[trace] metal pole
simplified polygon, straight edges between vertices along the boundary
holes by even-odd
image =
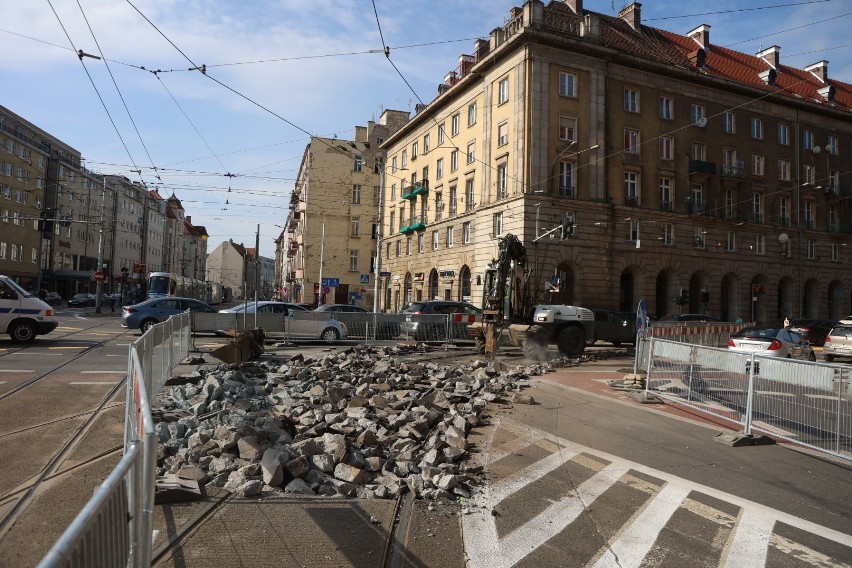
[[[260,282],[259,277],[259,267],[260,263],[259,258],[259,242],[260,224],[257,225],[256,237],[255,256],[254,260],[255,264],[255,324],[254,326],[256,330],[258,326],[257,324],[259,293],[259,286]]]
[[[102,197],[99,226],[99,233],[98,254],[96,271],[103,273],[104,238],[104,208],[106,185],[106,178],[104,175],[102,190]],[[102,299],[103,293],[103,280],[98,280],[96,283],[96,298],[95,313],[101,313],[103,301]]]
[[[384,164],[381,164],[379,171],[379,185],[378,208],[378,219],[376,231],[376,256],[374,266],[374,295],[373,310],[374,314],[378,312],[379,302],[379,284],[380,272],[382,235],[383,213],[384,175]]]
[[[321,240],[320,263],[319,268],[319,285],[318,306],[323,305],[323,286],[322,282],[323,280],[322,273],[323,275],[324,252],[325,223],[325,213],[323,213],[322,229]]]

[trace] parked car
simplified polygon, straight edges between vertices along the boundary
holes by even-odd
[[[845,325],[852,325],[852,315],[850,315],[840,320],[839,323]]]
[[[703,314],[669,314],[658,320],[661,322],[718,322],[721,320],[714,316]]]
[[[847,325],[839,325],[832,329],[827,336],[823,348],[823,356],[826,361],[831,362],[837,357],[846,358],[852,358],[852,324]]]
[[[799,318],[791,320],[789,328],[792,331],[800,335],[812,345],[823,345],[829,332],[840,322],[836,320]]]
[[[586,340],[587,345],[592,345],[597,341],[604,341],[612,343],[615,347],[625,343],[634,343],[636,334],[636,314],[620,313],[609,309],[599,308],[592,309],[595,316],[594,336]]]
[[[44,300],[47,303],[51,306],[57,306],[62,305],[63,299],[59,293],[54,291],[55,292],[48,292]]]
[[[144,333],[154,325],[165,321],[172,316],[188,310],[193,312],[210,313],[216,313],[216,309],[206,303],[190,298],[167,297],[147,300],[137,304],[122,307],[121,326],[127,328],[138,328]]]
[[[91,307],[95,306],[96,300],[94,294],[82,293],[76,293],[68,302],[68,307]]]
[[[800,335],[785,328],[753,326],[744,328],[730,336],[728,340],[728,350],[751,353],[756,352],[763,356],[781,357],[815,361],[817,357],[811,347]]]
[[[467,326],[474,321],[481,321],[482,311],[477,307],[466,302],[450,301],[424,301],[413,303],[403,310],[406,320],[400,323],[400,332],[413,337],[418,341],[440,341],[445,338],[446,330],[441,324],[424,321],[419,321],[411,316],[426,315],[451,315],[449,330],[449,340],[460,340],[473,341],[472,337],[467,330]]]
[[[372,329],[373,323],[372,316],[364,315],[374,313],[362,307],[349,304],[325,304],[318,307],[313,311],[321,313],[329,313],[331,317],[339,319],[345,323],[348,329],[350,337],[356,336],[366,338],[368,329]],[[377,315],[375,324],[377,328],[376,339],[391,340],[399,335],[399,323],[395,321],[389,321],[383,316]]]
[[[285,320],[284,324],[288,338],[292,339],[313,340],[321,340],[327,342],[332,342],[346,339],[349,334],[347,326],[338,320],[332,319],[293,318],[294,314],[300,311],[309,315],[310,311],[297,304],[271,301],[262,301],[257,303],[257,308],[254,302],[240,304],[231,308],[219,310],[220,313],[257,314],[281,314]]]

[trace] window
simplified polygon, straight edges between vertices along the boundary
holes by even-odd
[[[358,250],[349,250],[349,271],[353,272],[357,272],[359,269]]]
[[[837,137],[833,135],[829,135],[827,141],[826,148],[828,152],[833,155],[838,155],[838,141]]]
[[[778,143],[782,145],[790,145],[789,132],[789,126],[785,124],[778,124]]]
[[[577,80],[576,75],[563,72],[559,72],[559,96],[576,97],[576,88]]]
[[[457,113],[451,117],[451,136],[455,136],[459,134],[460,126],[460,115]]]
[[[360,236],[360,217],[351,217],[351,236],[356,237]]]
[[[401,240],[397,240],[395,244],[395,249],[396,257],[400,257],[401,255],[402,242]]]
[[[5,242],[0,242],[0,259],[6,259],[7,257],[7,243]]]
[[[815,171],[814,166],[809,164],[805,164],[804,169],[804,185],[814,185],[815,181]]]
[[[395,232],[395,215],[396,215],[395,211],[391,211],[390,213],[389,220],[389,233],[392,234]]]
[[[24,258],[23,259],[24,254],[23,249],[24,249],[23,245],[12,244],[12,256],[11,260],[14,261],[23,262]]]
[[[624,89],[624,109],[629,112],[639,113],[639,91],[634,89]]]
[[[673,186],[674,182],[672,178],[664,177],[659,178],[659,185],[661,205],[661,210],[667,211],[671,211],[673,207],[674,190]]]
[[[813,149],[814,141],[814,136],[813,132],[808,130],[803,130],[803,145],[804,149],[809,150]]]
[[[659,155],[660,159],[665,160],[673,160],[673,138],[666,136],[661,136],[659,139]]]
[[[439,158],[436,162],[436,179],[440,179],[443,177],[444,173],[444,160],[443,158]]]
[[[451,186],[449,196],[449,216],[454,217],[457,213],[457,186]]]
[[[2,210],[2,221],[6,223],[9,223],[10,219],[10,211],[6,209]]]
[[[397,171],[398,167],[397,162],[397,158],[393,157],[391,161],[391,173],[395,173]]]
[[[445,124],[443,123],[438,126],[438,144],[439,146],[445,142]]]
[[[780,181],[791,181],[791,164],[789,160],[779,159],[778,164],[778,177]]]
[[[467,123],[468,127],[475,125],[477,117],[477,106],[476,102],[469,104],[467,111]]]
[[[839,194],[839,172],[836,170],[829,170],[828,175],[826,190],[829,194],[833,194],[835,195]]]
[[[627,127],[624,131],[624,151],[628,153],[635,154],[639,154],[639,131],[634,129],[627,129]]]
[[[454,228],[453,226],[448,226],[446,229],[446,246],[447,248],[451,248],[453,246]]]
[[[425,154],[429,152],[430,150],[430,133],[429,135],[428,133],[424,135],[423,140],[423,153]]]
[[[831,261],[836,262],[840,261],[839,260],[839,250],[840,244],[838,243],[832,243],[831,246]]]
[[[559,167],[559,195],[562,197],[571,198],[575,198],[574,175],[574,168],[575,164],[572,162],[560,162]]]
[[[467,164],[472,164],[476,160],[475,153],[475,141],[470,141],[467,146]]]
[[[636,219],[629,219],[628,236],[628,241],[633,242],[639,242],[640,238],[639,225],[639,221]]]
[[[733,134],[736,132],[735,115],[731,112],[725,111],[722,115],[722,122],[723,132]]]
[[[414,142],[412,143],[411,152],[411,159],[414,160],[417,158],[418,154],[418,142]]]
[[[418,253],[422,253],[421,254],[425,252],[425,236],[422,232],[417,235],[417,239]]]
[[[638,197],[638,174],[635,172],[625,172],[624,179],[624,186],[625,198],[628,200],[636,200]]]
[[[790,224],[789,213],[789,207],[788,198],[785,196],[780,197],[778,202],[780,223],[783,226],[787,226]]]
[[[804,202],[805,208],[805,229],[814,229],[814,203],[808,200]]]
[[[726,251],[731,252],[736,252],[736,231],[728,231],[726,241]]]
[[[751,117],[751,138],[758,140],[763,140],[763,127],[761,118]]]
[[[465,211],[467,212],[472,211],[475,205],[474,200],[474,179],[467,179],[465,182]]]
[[[697,124],[705,118],[705,109],[703,105],[699,104],[692,104],[691,106],[690,119],[692,124]]]
[[[759,154],[752,154],[752,175],[762,177],[765,175],[764,160],[764,156]]]
[[[39,178],[41,177],[37,178],[36,179],[36,186],[38,189],[42,189],[44,186],[44,182],[43,178]]]
[[[673,120],[673,99],[666,97],[660,97],[659,102],[659,118],[667,120]]]
[[[38,249],[36,248],[32,248],[31,255],[31,261],[33,264],[37,263],[37,257]]]
[[[706,144],[699,142],[693,142],[691,146],[691,151],[692,159],[700,161],[706,161]]]
[[[816,242],[812,239],[807,239],[807,258],[810,260],[814,260],[816,257]]]
[[[507,170],[507,164],[503,163],[497,166],[496,178],[497,190],[497,199],[505,199],[508,195],[508,190],[507,183],[508,179]]]
[[[390,198],[392,202],[396,200],[396,185],[395,183],[391,185],[391,193]]]
[[[753,207],[753,219],[755,223],[763,223],[763,218],[762,195],[763,194],[755,192],[753,195],[752,203]]]
[[[471,240],[471,223],[472,222],[468,221],[463,223],[462,228],[462,244],[469,244]]]
[[[404,169],[407,166],[408,162],[408,157],[407,150],[403,150],[401,156],[401,164]]]
[[[498,146],[504,146],[508,144],[508,122],[503,122],[498,125],[497,134],[497,140]]]
[[[503,234],[503,212],[497,212],[492,215],[492,237],[496,237]]]
[[[508,77],[499,81],[498,86],[498,104],[506,103],[509,99],[509,82]]]
[[[694,247],[702,249],[706,248],[706,237],[707,231],[702,227],[697,227],[694,232],[693,241]]]
[[[827,225],[829,230],[832,231],[837,229],[837,213],[836,209],[834,205],[827,205]]]
[[[361,156],[355,156],[353,166],[353,170],[358,172],[362,171],[363,165],[363,157]]]
[[[412,239],[409,235],[406,239],[406,255],[409,256],[412,254]]]
[[[691,197],[692,205],[695,211],[699,211],[703,206],[703,184],[699,183],[693,183],[691,186]]]
[[[373,189],[373,206],[377,206],[381,205],[381,187],[379,186],[374,186]]]
[[[576,118],[571,116],[559,115],[559,140],[568,141],[576,141]]]
[[[674,225],[671,223],[664,223],[662,227],[662,244],[670,246],[674,244]]]
[[[453,172],[458,170],[458,158],[459,150],[453,150],[450,155],[450,171]]]
[[[765,235],[757,235],[755,240],[754,251],[755,255],[765,255]]]
[[[432,250],[437,250],[439,246],[439,233],[437,230],[433,231],[432,232]]]
[[[352,204],[361,204],[361,196],[362,186],[358,184],[354,184],[352,190]]]

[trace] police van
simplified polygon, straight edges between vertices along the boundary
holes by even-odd
[[[50,333],[59,325],[53,308],[39,298],[23,289],[18,283],[6,276],[0,274],[0,333],[8,334],[14,342],[25,343],[34,340],[36,336]]]

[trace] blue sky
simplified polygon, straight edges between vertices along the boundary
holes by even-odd
[[[165,195],[176,193],[195,224],[207,226],[211,249],[229,237],[253,247],[256,224],[261,223],[261,255],[274,256],[273,242],[286,218],[289,196],[309,135],[352,137],[354,126],[377,120],[383,109],[412,110],[419,99],[430,102],[445,74],[457,66],[459,54],[471,52],[474,39],[503,24],[511,7],[522,3],[503,0],[374,0],[381,29],[392,59],[414,91],[410,89],[380,52],[382,44],[372,1],[359,0],[5,0],[0,25],[0,103],[81,151],[90,170],[140,179],[131,170],[142,169],[142,179]],[[711,42],[752,54],[771,45],[780,45],[782,63],[801,68],[820,60],[829,60],[829,77],[852,84],[852,41],[846,37],[852,20],[852,1],[843,0],[719,0],[713,2],[646,0],[642,3],[643,23],[683,34],[703,23],[711,25]],[[615,15],[625,0],[585,0],[586,9]],[[94,59],[78,60],[76,50],[107,57],[109,67]],[[228,88],[190,68],[190,60]],[[152,165],[158,167],[160,180],[152,174]]]

